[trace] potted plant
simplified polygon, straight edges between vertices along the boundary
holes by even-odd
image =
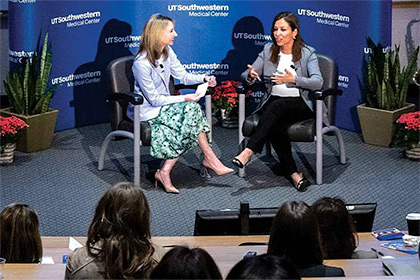
[[[215,88],[214,94],[212,96],[213,101],[212,102],[212,106],[216,113],[219,111],[222,119],[222,126],[229,128],[234,128],[238,127],[238,118],[237,114],[238,98],[238,94],[235,87],[240,83],[236,81],[232,81],[228,80],[229,81],[222,81],[221,85]]]
[[[0,116],[0,164],[11,163],[13,162],[14,151],[16,147],[16,143],[25,127],[29,126],[22,120],[14,116],[6,117]]]
[[[357,107],[364,142],[368,144],[389,147],[395,132],[395,121],[403,114],[409,112],[414,111],[414,104],[406,104],[408,86],[416,70],[417,64],[417,58],[419,51],[419,47],[417,47],[408,62],[407,67],[401,67],[399,60],[399,48],[397,45],[394,50],[389,50],[384,51],[381,44],[376,45],[369,37],[366,42],[371,50],[364,71],[364,89],[366,96],[366,103],[358,106]]]
[[[17,144],[17,150],[24,152],[35,152],[49,148],[51,145],[58,113],[58,110],[51,109],[49,106],[56,86],[49,86],[49,79],[52,66],[51,57],[51,46],[48,42],[48,32],[45,36],[40,57],[36,51],[31,59],[24,59],[22,66],[19,72],[10,72],[4,81],[4,85],[11,107],[0,110],[1,114],[8,116],[14,115],[24,120],[30,126],[24,131]]]
[[[393,145],[405,148],[405,155],[409,158],[413,160],[420,160],[420,110],[415,112],[407,113],[400,116],[397,120],[397,128],[393,142]]]

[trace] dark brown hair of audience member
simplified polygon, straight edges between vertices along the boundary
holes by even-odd
[[[263,279],[267,280],[286,279],[302,279],[298,273],[292,265],[286,261],[282,260],[280,257],[272,255],[263,254],[263,255],[256,256],[245,258],[236,264],[230,271],[226,279],[243,279],[256,280]]]
[[[276,255],[298,267],[321,264],[323,261],[318,228],[315,216],[311,208],[305,203],[301,201],[292,201],[290,202],[285,202],[280,208],[275,218],[271,229],[267,253],[271,255]]]
[[[346,208],[344,201],[338,198],[323,197],[317,200],[312,206],[312,208],[317,219],[321,237],[324,256],[327,259],[350,259],[354,251],[357,247],[358,239],[353,220]]]
[[[301,50],[305,45],[300,33],[299,21],[297,17],[293,13],[289,12],[281,12],[275,16],[272,23],[271,30],[271,36],[273,43],[271,47],[270,61],[274,63],[278,62],[280,50],[280,46],[278,46],[274,36],[274,29],[275,23],[279,20],[284,19],[289,25],[293,31],[297,29],[296,39],[294,39],[294,43],[292,49],[292,57],[293,63],[301,59]]]
[[[98,255],[101,261],[103,261],[105,270],[104,277],[113,279],[130,278],[143,278],[148,276],[155,263],[152,257],[154,249],[150,241],[151,236],[150,229],[150,212],[147,200],[142,190],[136,187],[131,182],[121,182],[111,187],[100,200],[96,208],[94,217],[89,229],[87,244],[89,254],[95,257]],[[98,253],[94,250],[95,244],[101,246],[101,251]]]
[[[42,247],[41,238],[39,232],[39,221],[36,212],[30,208],[25,204],[11,204],[3,209],[0,215],[0,230],[1,244],[0,257],[5,258],[8,263],[39,263],[42,257]]]
[[[222,277],[217,266],[211,256],[204,250],[200,248],[195,248],[191,249],[181,246],[177,246],[165,254],[161,261],[152,272],[150,278],[153,279],[222,279]]]

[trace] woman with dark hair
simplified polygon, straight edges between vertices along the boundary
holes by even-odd
[[[88,238],[85,247],[75,250],[68,259],[65,279],[111,279],[134,278],[147,278],[150,272],[163,256],[164,252],[162,248],[151,243],[150,222],[150,212],[147,200],[142,190],[136,187],[130,182],[121,182],[111,187],[100,200],[96,208],[94,216],[88,232]]]
[[[291,201],[283,204],[280,208],[274,219],[270,235],[267,254],[272,255],[276,255],[293,264],[296,269],[299,273],[301,277],[337,277],[344,276],[344,271],[340,268],[327,266],[323,265],[323,259],[318,227],[315,216],[311,208],[305,203],[301,201]]]
[[[243,279],[256,280],[263,279],[267,280],[288,279],[301,279],[299,274],[291,264],[283,260],[277,256],[264,254],[262,255],[245,258],[239,262],[232,268],[227,276],[226,280]]]
[[[157,267],[152,272],[150,278],[153,279],[222,279],[220,272],[212,257],[204,250],[200,248],[196,248],[190,249],[183,246],[177,246],[168,252],[167,252]]]
[[[175,28],[173,19],[159,14],[153,14],[147,22],[143,31],[139,50],[134,60],[132,68],[135,80],[134,91],[144,97],[145,101],[140,107],[140,121],[148,121],[151,127],[151,156],[164,160],[162,167],[155,174],[155,182],[161,186],[169,193],[179,193],[178,189],[173,186],[170,176],[172,170],[179,157],[191,148],[199,145],[204,155],[202,163],[203,172],[207,173],[209,169],[213,170],[218,176],[232,172],[233,170],[223,165],[213,151],[208,142],[207,135],[210,131],[209,125],[203,114],[198,102],[200,97],[195,94],[177,95],[171,95],[169,89],[170,77],[177,79],[182,83],[188,85],[206,82],[213,88],[216,84],[216,78],[212,76],[198,75],[188,73],[178,59],[175,53],[171,47],[177,34]],[[134,120],[134,107],[131,103],[127,109],[127,116]]]
[[[265,84],[268,92],[268,96],[257,110],[261,117],[254,133],[249,140],[247,146],[238,156],[233,159],[232,163],[241,168],[247,164],[254,153],[260,153],[267,141],[271,143],[280,161],[282,172],[291,182],[298,191],[304,191],[311,184],[302,173],[298,172],[297,167],[292,155],[291,144],[288,135],[287,130],[290,125],[296,122],[314,117],[314,103],[309,97],[309,91],[321,90],[323,81],[319,67],[318,59],[315,53],[315,49],[305,44],[301,36],[297,17],[289,12],[281,12],[275,16],[271,28],[271,37],[273,42],[267,44],[252,65],[248,65],[249,69],[242,73],[241,77],[249,86],[258,80]],[[327,122],[325,116],[323,122]]]
[[[318,223],[321,236],[324,259],[339,259],[362,258],[377,258],[376,252],[368,251],[355,251],[358,245],[358,237],[353,220],[346,207],[344,201],[339,198],[324,197],[317,200],[312,206],[313,211],[316,217]]]
[[[8,263],[40,263],[42,256],[42,247],[41,238],[39,232],[39,220],[36,212],[27,205],[14,203],[4,208],[0,214],[0,236],[1,240],[0,249],[0,257],[5,258]]]

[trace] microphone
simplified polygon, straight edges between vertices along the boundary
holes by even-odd
[[[164,68],[163,64],[159,64],[159,65],[162,70],[162,72],[164,72]]]
[[[295,70],[296,72],[297,68],[298,67],[294,67],[296,66],[292,64],[291,66],[290,64],[290,68]]]

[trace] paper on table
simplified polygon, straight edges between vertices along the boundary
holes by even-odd
[[[69,237],[69,249],[72,251],[76,250],[75,249],[83,247],[83,245],[75,239],[71,237]]]
[[[52,257],[50,256],[43,256],[41,259],[41,264],[55,264]]]
[[[196,94],[197,97],[202,98],[206,93],[208,86],[208,82],[201,84],[197,87]]]

